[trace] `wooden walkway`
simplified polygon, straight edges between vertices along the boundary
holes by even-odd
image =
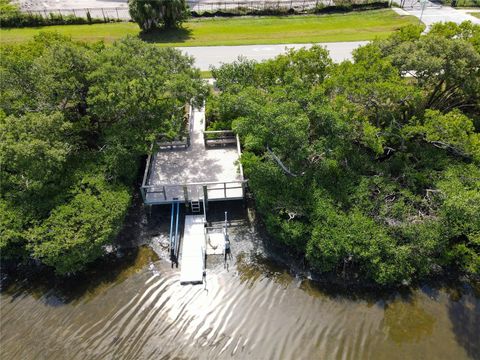
[[[184,234],[182,244],[182,251],[180,263],[181,270],[180,277],[180,284],[194,284],[203,283],[204,264],[205,256],[205,250],[204,215],[188,215],[185,217]]]

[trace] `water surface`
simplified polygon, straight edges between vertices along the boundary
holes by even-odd
[[[232,229],[232,249],[235,257],[227,269],[220,259],[209,258],[206,286],[183,286],[179,284],[179,271],[148,247],[142,247],[127,254],[121,261],[100,267],[74,284],[63,285],[28,281],[15,283],[0,294],[1,308],[1,359],[225,359],[480,359],[480,299],[470,287],[425,287],[401,293],[374,294],[336,293],[334,289],[325,290],[313,282],[291,274],[287,268],[276,263],[260,251],[253,240],[255,232],[247,226]],[[150,235],[154,249],[164,242],[164,233]]]

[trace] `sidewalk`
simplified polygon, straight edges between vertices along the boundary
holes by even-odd
[[[440,6],[431,2],[428,2],[425,8],[422,16],[421,4],[417,3],[412,7],[406,7],[402,9],[397,9],[406,12],[408,15],[412,15],[418,18],[422,17],[422,22],[427,26],[426,31],[431,27],[431,25],[437,22],[451,22],[460,23],[466,21],[470,21],[475,24],[480,24],[480,19],[468,14],[468,12],[472,12],[476,10],[466,9],[458,10],[449,6]],[[401,14],[398,10],[396,12]]]

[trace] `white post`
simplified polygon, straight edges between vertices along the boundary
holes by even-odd
[[[228,214],[225,210],[225,221],[224,225],[225,231],[225,236],[229,235],[228,234],[227,229],[227,214]]]
[[[425,8],[427,4],[428,0],[420,0],[421,8],[421,14],[419,19],[419,23],[422,23],[422,19]]]

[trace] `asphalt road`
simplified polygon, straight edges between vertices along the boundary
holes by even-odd
[[[195,65],[202,70],[208,70],[212,66],[217,67],[223,63],[230,63],[236,60],[239,56],[243,56],[249,59],[260,61],[273,58],[280,54],[285,53],[286,48],[293,48],[298,49],[303,47],[310,48],[313,44],[282,44],[280,45],[260,45],[238,46],[221,46],[199,47],[179,47],[179,49],[195,58]],[[325,43],[319,43],[319,45],[324,46],[328,49],[332,58],[336,63],[351,58],[352,51],[358,47],[367,43],[367,41],[360,41],[358,42],[347,42]]]

